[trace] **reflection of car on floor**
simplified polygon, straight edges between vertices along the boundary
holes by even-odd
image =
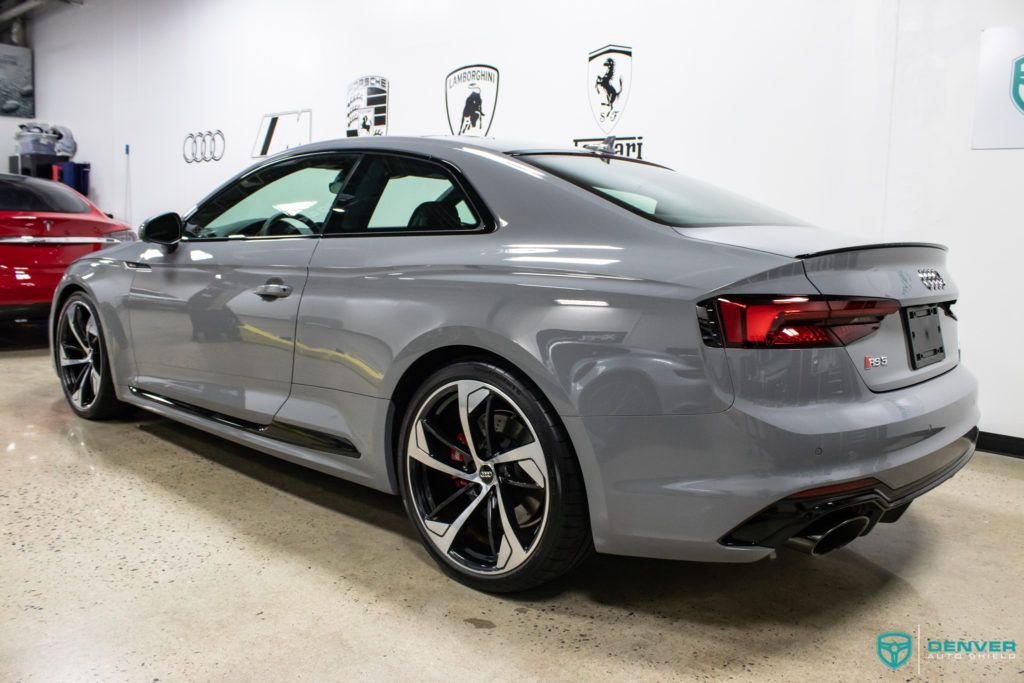
[[[53,181],[17,175],[0,174],[0,320],[20,318],[47,318],[53,293],[67,266],[76,259],[91,252],[126,241],[135,241],[135,233],[126,225],[107,216],[70,187]]]
[[[547,150],[476,139],[379,137],[322,143],[286,151],[231,179],[185,216],[158,215],[142,227],[143,241],[73,263],[55,298],[51,327],[55,360],[69,405],[82,417],[103,418],[135,405],[298,463],[401,496],[427,551],[451,576],[483,590],[510,591],[538,584],[570,570],[591,551],[679,559],[748,563],[786,545],[815,554],[829,552],[904,514],[912,500],[955,474],[975,451],[976,381],[959,360],[955,299],[944,248],[928,244],[871,244],[814,227],[656,165],[589,150]]]

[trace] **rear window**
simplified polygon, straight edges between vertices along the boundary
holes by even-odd
[[[27,177],[0,178],[0,211],[22,211],[68,213],[89,213],[91,208],[78,195],[64,185],[54,182]]]
[[[586,189],[646,218],[668,225],[683,227],[701,227],[747,225],[804,225],[802,221],[786,214],[712,185],[693,179],[661,166],[637,161],[586,154],[528,154],[517,157]]]

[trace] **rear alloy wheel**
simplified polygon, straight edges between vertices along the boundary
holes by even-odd
[[[478,589],[493,591],[519,590],[551,579],[571,569],[586,556],[591,544],[583,489],[577,461],[554,414],[532,390],[504,370],[487,364],[466,362],[436,373],[414,397],[403,428],[401,479],[406,508],[431,554],[451,576]]]
[[[94,307],[85,294],[77,293],[69,297],[62,308],[55,332],[54,341],[55,363],[66,399],[75,413],[89,419],[104,419],[125,413],[130,408],[116,399],[99,320]]]

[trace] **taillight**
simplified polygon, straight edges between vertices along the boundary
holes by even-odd
[[[751,348],[812,347],[834,347],[849,344],[876,331],[886,316],[899,311],[900,305],[896,300],[847,297],[780,296],[775,297],[740,295],[719,297],[703,305],[708,314],[717,310],[721,330],[713,330],[725,346]],[[705,342],[709,338],[705,329]]]
[[[134,230],[130,229],[126,229],[108,233],[105,237],[116,240],[119,242],[133,242],[138,240],[137,236]]]

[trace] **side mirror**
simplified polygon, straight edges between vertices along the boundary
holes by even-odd
[[[144,221],[139,230],[139,236],[142,241],[173,247],[181,240],[183,229],[182,219],[177,213],[170,212],[154,216]]]

